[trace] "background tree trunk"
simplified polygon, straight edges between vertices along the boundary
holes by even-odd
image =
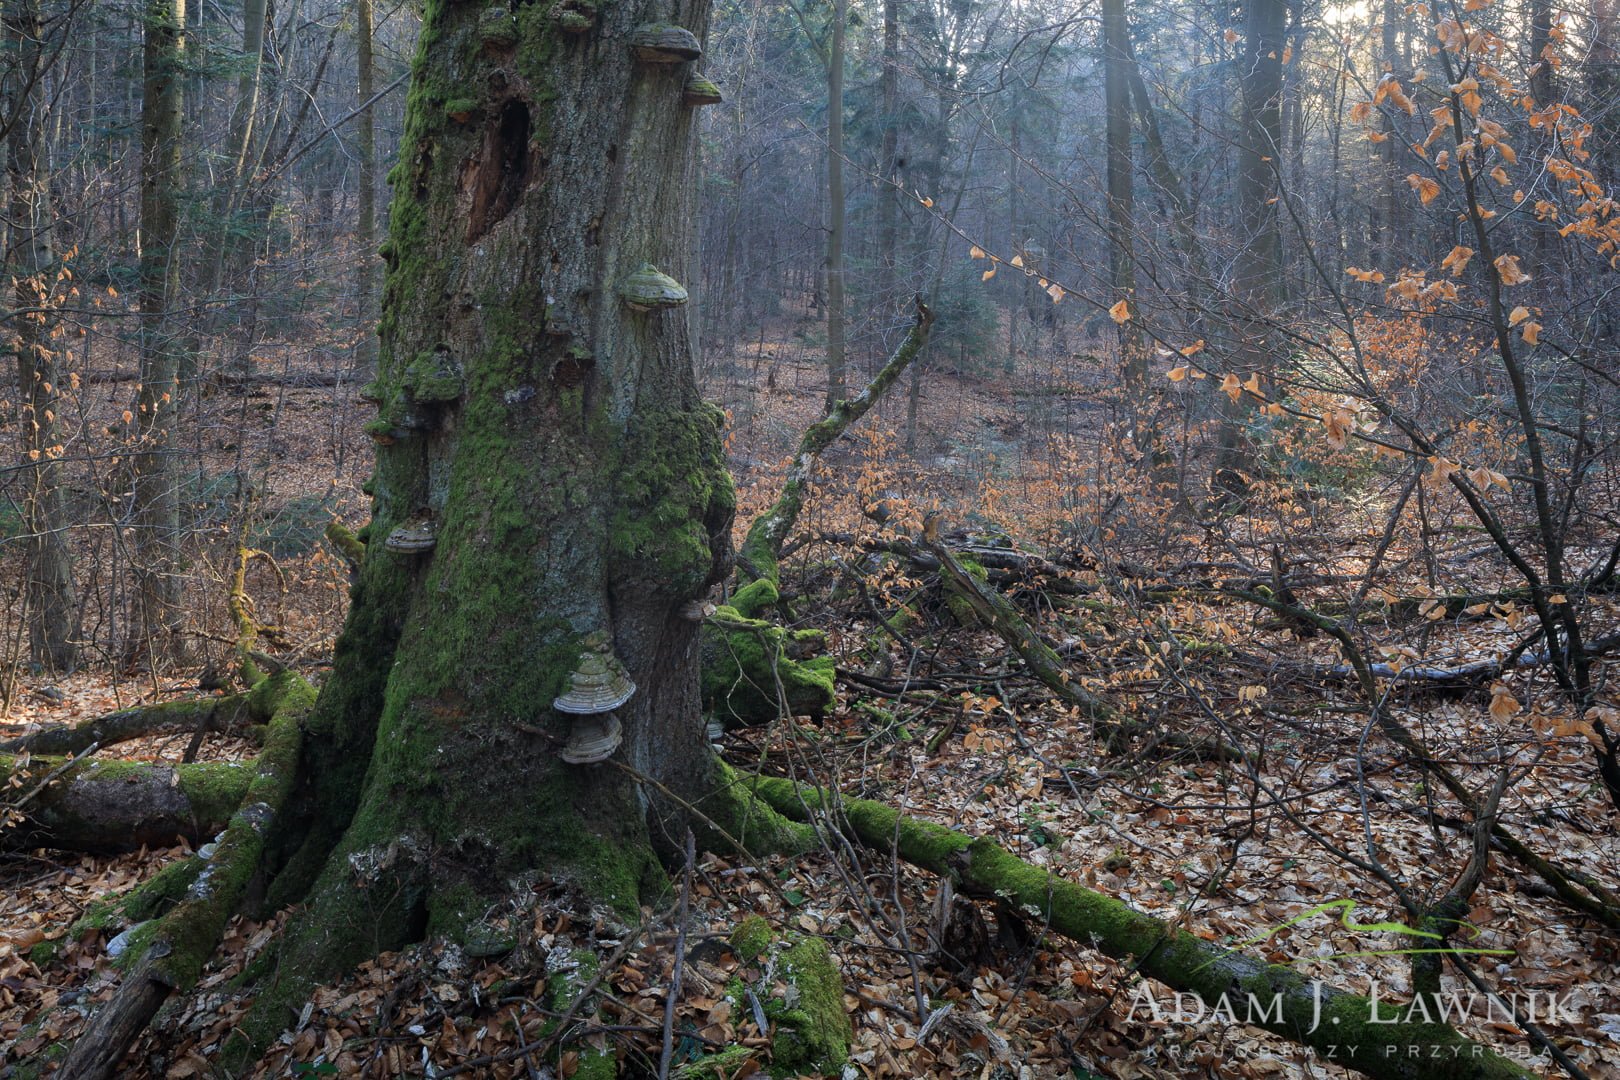
[[[826,405],[829,412],[846,396],[846,372],[844,248],[846,216],[843,170],[843,94],[845,50],[844,42],[848,0],[836,0],[828,57],[828,132],[827,167],[828,180],[827,295],[827,348],[828,382]]]
[[[1127,302],[1135,315],[1134,194],[1130,112],[1128,25],[1124,0],[1104,0],[1102,11],[1102,38],[1105,73],[1106,155],[1110,282],[1114,300]],[[1147,353],[1142,347],[1140,323],[1134,317],[1119,326],[1122,374],[1133,403],[1139,406],[1146,391]]]
[[[52,338],[57,321],[50,311],[58,267],[51,231],[53,222],[50,193],[49,110],[46,89],[44,26],[37,0],[25,0],[5,6],[5,35],[17,64],[12,83],[19,88],[16,99],[5,101],[6,115],[12,119],[8,164],[11,201],[10,246],[16,313],[13,319],[20,399],[23,409],[24,492],[23,509],[27,541],[24,582],[31,660],[55,671],[73,668],[77,654],[78,603],[71,555],[65,539],[70,519],[64,495],[65,471],[60,461],[64,448],[62,356]]]
[[[462,934],[512,882],[537,873],[571,881],[623,911],[634,912],[645,887],[665,888],[653,847],[679,844],[684,816],[661,792],[696,801],[713,788],[717,770],[699,713],[696,624],[681,612],[729,567],[733,496],[720,445],[720,413],[698,398],[685,308],[635,311],[620,292],[646,263],[681,281],[691,272],[695,111],[681,105],[690,63],[636,61],[629,43],[638,21],[632,5],[605,5],[588,31],[566,34],[547,6],[495,3],[429,5],[415,66],[390,223],[379,354],[376,494],[368,550],[334,668],[309,725],[302,845],[278,881],[271,900],[295,898],[318,869],[308,915],[286,944],[279,983],[261,997],[264,1032],[285,1021],[276,1009],[318,978],[422,933]],[[552,708],[591,633],[604,633],[638,689],[616,714],[624,729],[616,760],[662,785],[646,788],[614,764],[568,765],[558,756],[571,724]],[[684,0],[660,22],[704,34],[708,0]],[[427,554],[391,550],[386,537],[405,524],[435,537]]]
[[[1281,277],[1282,253],[1278,202],[1280,166],[1283,143],[1281,99],[1287,0],[1249,0],[1247,7],[1247,35],[1241,69],[1242,120],[1237,154],[1239,227],[1242,241],[1234,266],[1232,290],[1233,324],[1237,334],[1232,367],[1241,380],[1269,369],[1267,338]],[[1240,444],[1239,419],[1246,407],[1241,398],[1224,400],[1214,482],[1229,492],[1243,487],[1242,476],[1250,466]]]
[[[141,115],[142,141],[139,283],[140,331],[140,387],[136,399],[133,579],[135,604],[125,653],[132,658],[145,653],[156,663],[178,658],[183,652],[180,636],[183,627],[178,474],[172,449],[179,388],[181,337],[174,310],[179,290],[179,260],[175,249],[178,234],[183,112],[182,90],[185,0],[150,0],[145,9],[144,79]]]

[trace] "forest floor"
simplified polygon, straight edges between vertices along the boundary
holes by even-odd
[[[822,462],[822,487],[799,527],[810,538],[783,567],[795,619],[824,630],[844,677],[831,715],[723,735],[726,757],[747,768],[812,775],[962,831],[1194,931],[1354,991],[1401,999],[1412,989],[1407,938],[1365,926],[1405,918],[1388,882],[1429,900],[1443,893],[1467,861],[1468,837],[1443,823],[1464,815],[1389,744],[1369,736],[1355,687],[1336,675],[1338,648],[1217,591],[1187,588],[1160,599],[1110,586],[1116,565],[1143,581],[1209,580],[1265,567],[1271,538],[1292,537],[1283,558],[1323,582],[1300,596],[1325,605],[1352,593],[1382,536],[1393,493],[1317,472],[1318,497],[1278,496],[1216,538],[1134,504],[1107,410],[1089,391],[1107,372],[1071,380],[1022,372],[1017,378],[926,375],[916,458],[902,454],[905,387]],[[780,931],[822,936],[839,960],[855,1032],[849,1077],[1333,1077],[1343,1067],[1144,981],[1128,967],[1025,921],[999,928],[979,962],[957,965],[939,954],[939,881],[887,857],[844,849],[781,861],[706,854],[676,880],[691,897],[688,947],[722,939],[748,914],[762,914]],[[601,1014],[578,1045],[611,1045],[655,1075],[678,931],[666,910],[635,932],[553,890],[509,911],[520,945],[504,958],[476,959],[434,945],[383,956],[316,996],[257,1076],[570,1076],[580,1047],[541,1059],[547,953],[561,944],[594,948],[610,959]],[[249,576],[260,619],[279,625],[279,652],[318,680],[341,620],[346,571],[317,538],[330,515],[363,525],[369,450],[353,388],[268,387],[200,434],[201,476],[251,478],[258,493],[252,543],[272,552]],[[1541,674],[1529,673],[1391,702],[1402,720],[1482,794],[1500,763],[1515,767],[1500,819],[1540,853],[1620,883],[1620,838],[1582,736]],[[75,1029],[114,985],[103,934],[82,935],[42,971],[27,949],[61,935],[88,903],[141,882],[188,848],[106,856],[10,852],[0,864],[0,1077]],[[1537,1003],[1539,1026],[1593,1077],[1620,1075],[1620,939],[1550,899],[1538,879],[1497,860],[1470,905],[1475,962],[1505,994]],[[962,626],[928,573],[873,553],[873,543],[914,533],[928,511],[983,544],[1011,543],[1062,565],[1070,592],[1037,575],[1001,584],[1087,687],[1170,731],[1215,733],[1251,754],[1252,767],[1161,746],[1114,755],[985,629]],[[1375,588],[1390,601],[1372,635],[1393,662],[1454,663],[1503,653],[1526,616],[1508,600],[1437,617],[1423,596],[1503,591],[1512,581],[1480,540],[1436,517],[1397,531]],[[710,388],[729,407],[741,527],[772,500],[787,453],[820,408],[819,371],[770,342],[711,375]],[[270,943],[278,924],[237,920],[196,992],[176,998],[129,1062],[128,1077],[206,1077],[211,1055],[251,1002],[232,982]],[[765,995],[774,976],[718,947],[698,947],[683,964],[674,1049],[678,1063],[720,1044],[757,1048],[729,1077],[767,1067],[769,1039],[724,989],[736,977]],[[0,739],[142,703],[195,694],[199,669],[152,682],[98,664],[51,682],[23,673],[8,692]],[[198,621],[224,635],[224,569],[242,490],[198,486],[198,511],[217,533],[201,560],[221,585],[196,603]],[[1478,1001],[1459,1010],[1466,1033],[1527,1061],[1534,1052],[1518,1026]],[[178,761],[190,733],[117,746],[118,757]],[[205,741],[204,758],[245,759],[253,746],[229,733]],[[115,415],[126,387],[111,383],[84,394],[87,411]],[[1375,860],[1385,883],[1354,863]]]

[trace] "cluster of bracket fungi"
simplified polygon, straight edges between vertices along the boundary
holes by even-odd
[[[559,756],[566,762],[577,765],[600,762],[610,757],[622,740],[622,726],[614,713],[634,696],[636,685],[613,652],[607,634],[596,631],[585,638],[584,647],[569,680],[568,688],[552,701],[554,711],[570,715],[573,721],[570,736]]]

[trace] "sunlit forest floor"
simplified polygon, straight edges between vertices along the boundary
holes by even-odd
[[[1298,590],[1308,603],[1352,594],[1382,536],[1393,493],[1323,469],[1259,498],[1218,537],[1165,515],[1132,479],[1113,409],[1094,392],[1110,374],[1089,360],[1080,373],[924,373],[915,456],[905,454],[905,385],[852,437],[828,452],[784,574],[792,620],[825,631],[842,676],[834,712],[716,736],[731,762],[766,772],[808,774],[977,836],[1193,931],[1350,990],[1401,999],[1411,991],[1410,938],[1355,927],[1405,918],[1389,887],[1350,861],[1372,859],[1414,896],[1438,898],[1461,871],[1470,848],[1462,812],[1368,725],[1335,643],[1210,590],[1118,588],[1247,575],[1274,556],[1322,585]],[[960,964],[942,955],[939,881],[884,856],[838,849],[791,861],[704,855],[683,879],[693,908],[674,1030],[677,1063],[730,1044],[759,1051],[725,1075],[748,1076],[770,1064],[755,1011],[727,994],[738,978],[765,997],[777,973],[736,959],[722,941],[746,914],[828,941],[841,965],[856,1035],[848,1077],[1326,1077],[1344,1069],[1145,982],[1128,967],[1006,914]],[[555,889],[504,912],[519,942],[507,956],[477,959],[437,946],[384,956],[315,998],[258,1076],[570,1076],[578,1046],[542,1060],[531,1050],[548,1022],[546,958],[561,945],[592,947],[610,961],[600,1022],[576,1035],[656,1074],[678,929],[663,909],[637,933]],[[251,514],[249,590],[279,656],[319,679],[341,621],[348,572],[320,540],[327,519],[364,525],[370,450],[354,385],[307,387],[267,382],[244,397],[212,401],[197,446],[198,585],[191,606],[216,659],[229,639],[224,587],[244,508]],[[1620,881],[1620,839],[1583,739],[1540,676],[1398,695],[1390,706],[1436,755],[1483,792],[1497,762],[1518,763],[1501,819],[1535,849],[1606,882]],[[87,1008],[111,993],[107,939],[94,932],[67,943],[53,967],[36,968],[26,950],[63,932],[90,901],[145,880],[185,848],[103,857],[11,853],[0,866],[0,1038],[8,1071],[77,1029]],[[1593,1076],[1620,1075],[1620,946],[1513,863],[1497,859],[1472,902],[1473,962],[1504,995],[1559,1006],[1537,1024]],[[1236,761],[1163,742],[1116,754],[1023,668],[999,637],[956,616],[929,573],[883,553],[885,540],[915,534],[927,512],[969,543],[1041,555],[1072,589],[1045,571],[995,579],[1088,687],[1169,732],[1214,734],[1249,756]],[[1398,532],[1371,587],[1390,599],[1378,628],[1392,661],[1455,664],[1506,651],[1525,615],[1507,603],[1435,617],[1422,596],[1503,590],[1512,582],[1478,535],[1434,519]],[[824,374],[783,336],[739,349],[709,371],[709,390],[729,408],[741,530],[772,499],[788,453],[819,410]],[[276,925],[237,921],[197,992],[176,997],[128,1065],[128,1077],[198,1077],[251,1000],[234,981],[271,943]],[[155,679],[125,673],[103,656],[72,677],[48,680],[21,669],[8,688],[0,737],[196,692],[207,655],[194,668]],[[1508,1054],[1533,1054],[1517,1026],[1476,1001],[1459,1026]],[[116,547],[97,536],[81,552],[108,596],[88,610],[115,611]],[[117,746],[117,756],[176,762],[192,739],[187,733]],[[103,423],[123,409],[127,383],[90,382],[80,400]],[[231,733],[205,740],[203,758],[248,759],[252,744]],[[263,373],[296,376],[298,364],[274,362]]]

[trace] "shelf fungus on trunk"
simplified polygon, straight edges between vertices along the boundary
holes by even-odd
[[[718,86],[706,77],[694,72],[687,80],[683,89],[683,103],[690,107],[699,107],[720,104],[723,100],[723,96]]]
[[[552,8],[550,16],[564,34],[579,34],[588,31],[595,23],[594,13],[588,8],[571,0],[564,0]]]
[[[637,28],[630,37],[630,46],[637,60],[650,64],[670,64],[696,60],[702,56],[702,50],[695,35],[686,28],[667,23],[651,23]]]
[[[388,550],[403,555],[419,555],[431,552],[436,545],[436,528],[432,517],[422,515],[411,519],[394,528],[384,540],[384,547]]]
[[[569,739],[559,756],[566,762],[575,765],[599,762],[609,758],[622,740],[622,727],[614,712],[634,696],[636,687],[623,666],[613,653],[607,635],[594,633],[586,638],[585,645],[566,691],[552,700],[553,710],[572,716],[572,726]]]
[[[638,312],[646,312],[680,306],[687,302],[688,294],[685,288],[673,278],[661,272],[650,263],[643,263],[621,283],[618,290],[621,297],[629,307]]]
[[[464,392],[464,373],[460,364],[447,347],[441,345],[435,350],[418,354],[405,368],[403,384],[410,401],[418,405],[441,406],[458,401]]]

